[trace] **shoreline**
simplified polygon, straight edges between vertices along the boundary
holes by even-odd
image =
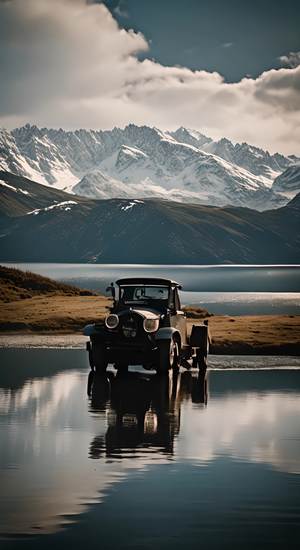
[[[41,295],[1,304],[0,319],[0,347],[6,346],[7,338],[10,343],[14,340],[30,342],[33,338],[36,346],[39,340],[48,341],[56,337],[62,342],[81,339],[84,343],[88,339],[82,335],[83,326],[95,322],[102,323],[112,301],[105,297],[85,295],[69,296],[53,295]],[[235,355],[248,356],[253,355],[300,356],[300,315],[281,314],[265,315],[210,315],[207,311],[188,305],[185,309],[187,314],[187,329],[189,334],[193,325],[202,324],[204,319],[208,320],[211,339],[211,353],[218,355]]]
[[[89,337],[77,332],[55,331],[32,332],[28,331],[24,332],[20,331],[8,332],[0,332],[0,349],[8,348],[13,349],[27,348],[46,349],[85,349]],[[271,344],[256,345],[245,342],[233,342],[227,341],[225,342],[218,342],[210,344],[210,355],[221,356],[231,356],[250,357],[254,356],[275,357],[289,357],[300,358],[300,347],[299,343]]]
[[[8,359],[19,357],[19,353],[26,357],[27,354],[34,359],[36,353],[41,360],[41,353],[49,353],[53,354],[53,366],[64,361],[65,354],[75,354],[79,353],[82,358],[82,367],[89,371],[88,357],[85,348],[86,337],[78,334],[57,334],[53,335],[39,334],[0,334],[0,354]],[[300,371],[300,356],[276,355],[247,354],[242,355],[228,354],[225,355],[209,353],[208,358],[208,362],[207,367],[208,371],[223,371],[223,372],[235,370],[252,371],[266,371],[270,370],[285,371],[295,370]],[[141,370],[141,366],[130,366],[128,370],[149,373],[150,371]],[[108,371],[114,371],[114,367],[109,364]],[[41,364],[41,376],[44,368]],[[29,374],[27,368],[25,373]],[[195,371],[192,368],[190,372]],[[78,361],[76,363],[78,367]]]

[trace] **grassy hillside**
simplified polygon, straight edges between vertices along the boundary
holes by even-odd
[[[262,212],[246,208],[204,206],[197,204],[185,204],[156,199],[147,199],[132,201],[125,199],[91,200],[62,192],[7,173],[0,173],[1,195],[0,220],[0,258],[4,261],[123,263],[180,264],[248,263],[253,264],[300,263],[300,241],[299,230],[300,208],[300,195],[283,208]]]
[[[43,295],[68,296],[92,296],[96,294],[91,291],[82,289],[71,285],[64,284],[42,276],[27,271],[25,272],[17,269],[0,266],[0,301],[7,303],[19,300],[27,299]]]
[[[47,207],[52,204],[59,203],[64,201],[75,200],[83,206],[87,205],[93,202],[83,197],[75,197],[63,191],[48,186],[42,185],[25,177],[16,175],[11,173],[0,170],[0,190],[1,194],[0,209],[0,216],[8,217],[13,219],[26,214],[34,209]]]

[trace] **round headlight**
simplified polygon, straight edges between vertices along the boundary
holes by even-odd
[[[119,322],[119,318],[118,315],[114,314],[109,314],[105,319],[105,323],[106,327],[110,329],[114,329],[118,326]]]
[[[143,326],[145,331],[149,333],[151,333],[157,331],[159,327],[159,319],[157,318],[153,318],[155,319],[144,319]]]

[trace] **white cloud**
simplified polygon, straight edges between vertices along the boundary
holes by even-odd
[[[280,56],[279,59],[282,64],[289,67],[294,68],[300,65],[300,51],[296,52],[289,52],[289,54]]]
[[[148,59],[140,61],[137,56],[138,51],[147,51],[148,44],[141,34],[119,28],[112,15],[103,4],[88,4],[83,0],[21,0],[10,0],[0,3],[0,53],[1,75],[0,102],[0,123],[9,127],[29,121],[40,125],[73,128],[81,127],[106,128],[125,125],[130,122],[153,125],[171,129],[182,125],[197,128],[214,137],[226,136],[237,141],[248,141],[271,150],[297,154],[300,137],[300,66],[267,71],[255,79],[245,78],[236,83],[226,83],[220,74],[200,70],[195,71],[182,67],[167,67]]]
[[[128,18],[129,16],[128,12],[126,8],[123,4],[122,0],[118,3],[118,5],[113,9],[114,13],[120,17],[124,18]]]

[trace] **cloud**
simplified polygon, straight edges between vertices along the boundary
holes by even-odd
[[[122,18],[127,18],[129,17],[129,13],[128,13],[127,9],[122,1],[123,0],[120,0],[120,1],[117,6],[113,10],[115,14]]]
[[[225,48],[229,48],[233,46],[233,42],[228,42],[221,44],[221,47],[227,49]]]
[[[298,395],[290,396],[290,400],[286,399],[284,394],[277,393],[257,394],[248,392],[248,394],[236,393],[218,396],[211,407],[209,400],[205,415],[205,422],[199,422],[199,416],[195,415],[195,409],[189,408],[185,413],[181,428],[181,436],[177,444],[177,455],[187,458],[207,462],[221,455],[227,455],[244,460],[256,463],[265,463],[280,471],[289,473],[300,474],[300,469],[297,451],[291,440],[283,440],[287,425],[291,426],[299,411],[299,402]],[[264,423],[260,422],[263,417]],[[238,416],[235,411],[239,411]],[[193,437],[189,437],[192,432]]]
[[[184,67],[167,67],[149,59],[139,60],[137,54],[148,50],[148,43],[142,34],[121,28],[104,4],[75,0],[9,0],[0,4],[0,60],[1,70],[0,105],[0,124],[11,127],[29,121],[39,125],[72,128],[84,127],[105,128],[125,125],[130,122],[152,125],[172,129],[182,125],[199,129],[215,138],[226,136],[236,141],[247,141],[271,150],[297,154],[300,137],[299,90],[300,66],[267,71],[255,79],[245,78],[236,83],[227,83],[220,74],[203,70],[193,71]]]
[[[296,52],[289,52],[289,54],[280,56],[279,59],[282,64],[289,67],[294,68],[300,65],[300,51]]]
[[[271,70],[262,74],[255,82],[255,96],[271,108],[272,104],[279,111],[280,109],[282,113],[287,114],[291,112],[295,114],[300,111],[300,66],[292,70],[283,69],[279,70]]]

